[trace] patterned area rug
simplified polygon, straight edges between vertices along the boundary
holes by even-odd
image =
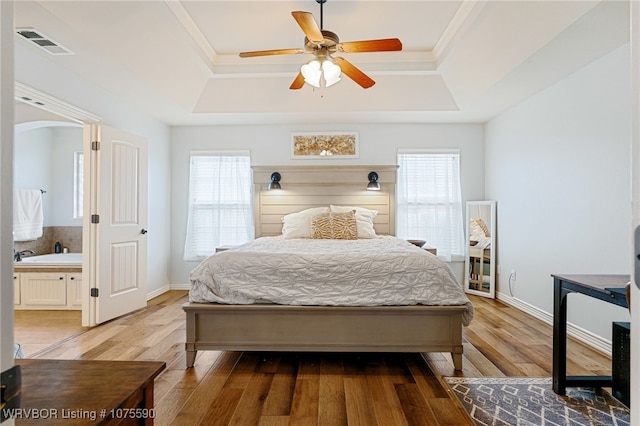
[[[597,393],[593,388],[569,388],[566,396],[559,396],[553,392],[551,378],[527,378],[515,377],[493,378],[468,378],[446,377],[446,381],[466,410],[477,425],[533,425],[537,426],[542,425],[613,425],[620,426],[629,425],[630,419],[629,410],[605,391]]]

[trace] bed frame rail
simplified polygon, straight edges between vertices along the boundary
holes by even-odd
[[[455,369],[462,370],[462,317],[466,306],[381,306],[369,307],[262,305],[229,305],[210,303],[186,303],[182,305],[187,317],[187,335],[185,348],[187,352],[187,367],[193,367],[198,350],[275,351],[354,352],[451,352]]]

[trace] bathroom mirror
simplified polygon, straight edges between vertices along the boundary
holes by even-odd
[[[467,240],[466,249],[464,284],[466,293],[493,298],[495,297],[495,263],[496,201],[468,201],[466,205],[466,236]]]

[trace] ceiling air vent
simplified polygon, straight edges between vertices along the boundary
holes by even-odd
[[[41,32],[36,30],[32,28],[20,28],[16,30],[17,34],[18,34],[47,52],[54,55],[70,55],[75,54],[56,42],[52,40]]]

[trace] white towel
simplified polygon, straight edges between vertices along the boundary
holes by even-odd
[[[43,223],[42,192],[38,189],[14,189],[13,206],[13,233],[14,241],[29,241],[34,240],[42,236],[43,232]]]

